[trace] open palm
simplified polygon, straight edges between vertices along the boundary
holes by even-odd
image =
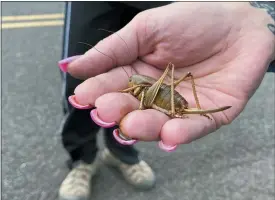
[[[263,17],[262,21],[267,20],[257,11],[243,3],[236,4],[228,3],[193,3],[176,3],[166,6],[146,11],[139,15],[125,27],[115,34],[98,43],[95,49],[89,50],[86,54],[69,64],[68,72],[77,78],[88,79],[75,89],[75,97],[78,103],[82,105],[88,104],[96,106],[98,116],[105,122],[117,122],[123,133],[129,137],[146,141],[161,140],[167,147],[190,142],[216,130],[223,125],[229,124],[238,116],[259,85],[274,52],[274,39],[271,33],[266,30],[251,26],[244,26],[246,16],[239,12],[235,15],[233,9],[241,9]],[[203,110],[227,106],[232,106],[230,109],[212,114],[213,121],[199,115],[190,115],[185,119],[172,119],[160,112],[153,109],[137,110],[139,106],[139,101],[129,94],[120,93],[116,91],[127,88],[129,75],[134,74],[146,75],[158,79],[170,61],[175,65],[175,80],[190,72],[194,75],[198,97]],[[188,102],[190,108],[195,108],[196,104],[192,91],[190,79],[179,84],[176,89]],[[197,11],[204,14],[204,18],[198,18],[193,13]],[[110,57],[101,54],[97,49],[109,55]],[[115,60],[119,67],[113,68]],[[122,39],[128,45],[123,45]]]

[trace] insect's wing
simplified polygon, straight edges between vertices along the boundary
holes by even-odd
[[[147,107],[151,107],[155,99],[162,84],[164,80],[164,79],[168,73],[169,72],[169,68],[170,64],[169,64],[164,72],[160,78],[150,87],[149,88],[146,93],[145,96],[144,101],[144,105]]]
[[[144,101],[144,105],[147,107],[151,107],[151,106],[153,103],[160,88],[161,84],[156,82],[156,83],[151,86],[147,91],[145,95]]]

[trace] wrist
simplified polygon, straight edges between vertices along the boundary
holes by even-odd
[[[260,55],[264,56],[268,63],[275,59],[275,25],[274,21],[275,15],[275,2],[245,2],[236,9],[240,10],[236,13],[239,13],[243,16],[234,19],[244,19],[240,20],[241,30],[246,33],[245,35],[251,39],[251,45],[254,41],[254,48],[262,49]]]

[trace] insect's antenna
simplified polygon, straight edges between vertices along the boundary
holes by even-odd
[[[131,52],[125,40],[116,32],[115,32],[108,30],[100,28],[97,30],[100,30],[105,31],[110,33],[114,33],[123,41],[126,46],[128,51],[127,52],[131,58],[131,56],[130,52]],[[133,74],[133,70],[131,66],[131,74]],[[127,74],[128,76],[129,78],[129,76],[125,69],[122,67]]]
[[[111,60],[112,58],[113,64],[114,62],[116,67],[116,63],[115,59],[110,56],[109,56],[106,54],[100,51],[94,46],[84,42],[79,42],[77,43],[84,44],[91,47],[95,49],[102,54],[110,58]]]
[[[113,64],[114,62],[116,67],[117,65],[117,64],[115,60],[115,59],[100,51],[94,46],[84,42],[79,42],[77,43],[84,44],[91,47],[95,49],[102,54],[110,58],[111,60],[112,58]],[[130,77],[126,70],[122,67],[126,74],[127,74],[128,78]]]

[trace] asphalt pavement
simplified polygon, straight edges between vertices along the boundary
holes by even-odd
[[[274,74],[266,74],[261,85],[241,115],[231,124],[206,137],[187,145],[182,145],[175,153],[165,153],[158,148],[156,143],[138,143],[137,147],[141,152],[142,157],[149,163],[156,172],[157,184],[153,190],[147,191],[139,191],[126,184],[118,173],[105,167],[101,169],[93,184],[93,200],[114,200],[118,199],[137,200],[228,200],[273,200],[275,195],[274,184]],[[2,200],[56,200],[59,186],[68,172],[65,163],[68,157],[62,146],[58,132],[62,118],[61,95],[61,78],[56,62],[61,58],[62,40],[62,26],[50,26],[46,27],[28,27],[2,30],[2,153]],[[3,16],[64,13],[64,4],[60,2],[3,2],[2,11]],[[99,143],[102,150],[102,139]]]

